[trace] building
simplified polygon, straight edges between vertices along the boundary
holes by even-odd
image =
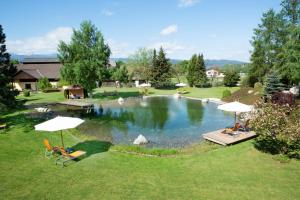
[[[62,65],[57,58],[25,58],[21,63],[16,66],[18,70],[14,77],[14,81],[13,84],[16,89],[20,91],[25,90],[23,89],[33,90],[33,91],[37,90],[37,83],[38,79],[45,77],[47,77],[52,85],[56,87],[59,80],[59,77],[60,69]]]
[[[206,76],[209,78],[224,78],[225,74],[224,76],[224,73],[220,72],[219,71],[214,69],[211,69],[206,71]]]
[[[60,74],[60,70],[62,66],[62,65],[57,58],[25,58],[21,63],[16,66],[18,70],[14,77],[14,81],[13,84],[16,89],[20,91],[27,89],[32,91],[36,91],[37,89],[37,81],[41,78],[46,77],[50,80],[49,81],[54,88],[57,87],[57,84],[59,80]],[[116,67],[116,62],[112,60],[109,60],[109,67]]]

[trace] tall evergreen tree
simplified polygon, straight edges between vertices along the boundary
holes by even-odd
[[[283,90],[284,90],[284,83],[283,85],[280,81],[280,79],[277,73],[278,72],[273,71],[267,76],[264,92],[264,93],[265,96],[269,96],[277,92],[279,92]]]
[[[10,61],[10,54],[7,52],[5,43],[6,39],[6,35],[4,34],[2,26],[0,24],[0,112],[1,112],[7,109],[5,108],[10,108],[15,106],[16,104],[15,96],[19,93],[13,89],[12,84],[13,80],[13,76],[17,71],[16,67]]]
[[[250,72],[250,76],[255,77],[258,81],[262,82],[266,74],[272,70],[278,61],[278,54],[282,52],[282,46],[285,44],[287,32],[284,19],[282,14],[277,14],[272,8],[270,10],[263,14],[262,21],[254,31],[254,35],[252,39],[251,43],[253,47],[253,51],[251,55],[251,60],[252,66]]]
[[[279,69],[280,77],[284,83],[289,85],[298,84],[300,83],[300,26],[298,26],[294,28],[293,29],[286,44],[284,45],[283,52],[278,56],[281,58],[281,62],[278,63],[277,67],[278,71]]]
[[[187,78],[186,76],[189,85],[190,87],[194,87],[196,85],[197,81],[197,77],[195,72],[196,72],[197,59],[198,59],[196,54],[194,54],[189,61],[187,73]]]
[[[171,83],[171,62],[170,64],[169,59],[166,58],[166,55],[162,47],[161,47],[157,57],[155,51],[153,55],[153,59],[152,76],[152,80],[151,84],[155,87],[157,88],[164,87],[168,87]]]
[[[70,44],[66,44],[65,42],[60,42],[58,49],[59,54],[59,58],[63,65],[61,70],[61,74],[62,78],[72,84],[76,84],[80,85],[86,89],[90,94],[96,86],[96,80],[100,83],[103,81],[105,73],[107,69],[111,52],[109,46],[105,44],[103,36],[101,32],[89,21],[85,21],[81,23],[79,31],[74,29]]]
[[[281,3],[282,8],[281,12],[284,16],[288,23],[292,25],[299,25],[300,19],[300,0],[283,0]]]
[[[208,80],[206,74],[206,69],[203,54],[194,54],[190,60],[188,65],[188,69],[187,78],[188,82],[191,87],[195,86],[199,87],[203,87],[206,86]]]

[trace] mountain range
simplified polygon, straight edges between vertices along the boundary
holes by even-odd
[[[246,64],[246,62],[236,60],[218,59],[207,59],[206,58],[205,63],[208,69],[209,68],[213,66],[223,67],[224,65],[231,64]],[[55,54],[34,54],[29,56],[27,55],[15,54],[11,54],[11,58],[15,60],[17,60],[21,62],[23,59],[28,57],[33,58],[54,58],[58,56]],[[128,60],[128,58],[110,58],[115,61],[120,61],[127,62]],[[179,62],[183,60],[178,59],[170,59],[171,63],[174,64],[178,63]]]

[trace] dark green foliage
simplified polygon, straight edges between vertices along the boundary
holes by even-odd
[[[23,96],[25,97],[29,97],[30,95],[30,91],[26,89],[23,91]]]
[[[48,78],[46,77],[42,77],[44,78],[40,78],[37,83],[38,87],[38,89],[43,91],[48,88],[51,88],[52,86],[50,83]]]
[[[14,90],[12,86],[13,78],[14,75],[17,71],[16,67],[13,64],[10,60],[10,55],[6,50],[6,44],[5,46],[6,37],[4,33],[3,34],[3,29],[1,25],[0,26],[0,113],[2,110],[1,108],[11,108],[16,106],[16,102],[15,98],[18,94],[18,91]]]
[[[231,95],[231,91],[229,90],[224,90],[222,96],[222,98],[230,97]]]
[[[64,96],[67,100],[69,97],[69,90],[64,90]]]
[[[292,25],[296,25],[299,24],[300,16],[300,1],[298,0],[283,0],[281,4],[282,8],[282,10],[281,12],[285,18],[288,23]]]
[[[188,82],[191,87],[195,86],[198,87],[208,87],[209,85],[207,84],[208,80],[206,76],[206,69],[203,56],[202,54],[196,55],[197,54],[193,55],[189,62],[188,68],[187,77]]]
[[[70,45],[63,42],[60,43],[58,49],[59,54],[59,58],[63,65],[61,71],[61,75],[63,79],[69,82],[74,85],[79,85],[87,89],[90,93],[96,86],[96,81],[102,83],[109,63],[109,57],[111,52],[109,46],[105,44],[104,39],[101,32],[89,21],[84,21],[81,25],[79,30],[74,30],[71,40]]]
[[[264,91],[264,95],[267,96],[269,96],[277,92],[279,92],[283,91],[285,87],[283,83],[281,83],[277,73],[275,71],[271,73],[267,76],[266,83]]]
[[[129,80],[129,76],[128,71],[125,65],[122,66],[117,69],[116,70],[113,74],[112,77],[112,79],[116,81],[121,81],[119,82],[127,84]]]
[[[233,87],[237,85],[237,84],[240,79],[239,73],[237,71],[233,70],[229,70],[224,73],[225,74],[224,81],[224,85],[229,87]]]
[[[281,62],[278,62],[277,68],[280,74],[280,77],[286,84],[291,85],[296,84],[296,85],[300,83],[300,26],[296,26],[298,27],[292,28],[292,30],[289,39],[285,45],[284,46],[283,51],[279,56],[280,60],[281,58]]]
[[[159,53],[156,56],[156,52],[154,49],[152,65],[151,70],[151,85],[156,88],[162,88],[169,87],[171,84],[171,62],[170,64],[169,59],[166,58],[166,55],[164,51],[161,46]]]

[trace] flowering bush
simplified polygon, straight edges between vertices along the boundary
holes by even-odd
[[[300,158],[300,108],[296,106],[282,105],[275,104],[269,103],[263,103],[261,102],[256,105],[256,110],[250,124],[258,136],[256,139],[255,146],[262,151],[269,152],[273,154],[284,154],[294,158]]]
[[[284,105],[288,104],[289,105],[294,105],[295,103],[295,95],[291,93],[276,92],[278,93],[274,93],[271,97],[271,102],[275,104]]]

